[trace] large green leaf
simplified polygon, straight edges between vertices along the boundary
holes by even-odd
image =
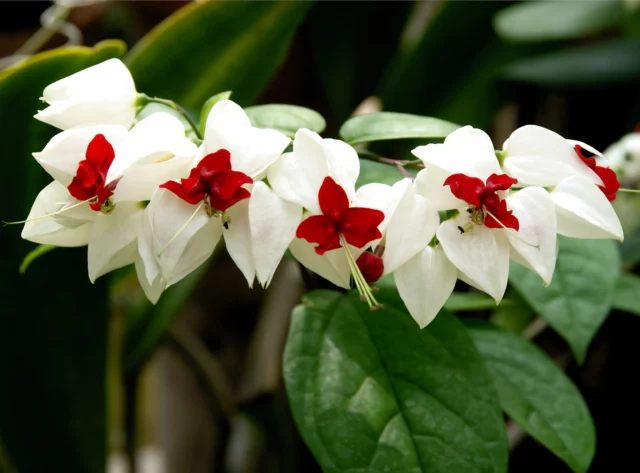
[[[506,472],[507,450],[504,425],[490,376],[461,324],[450,314],[443,311],[427,329],[421,331],[408,314],[391,306],[373,312],[352,293],[347,295],[331,291],[317,291],[307,295],[302,305],[295,309],[284,358],[284,377],[295,421],[305,441],[326,473],[351,472],[412,472],[447,473]]]
[[[281,132],[292,138],[300,128],[306,128],[317,133],[324,131],[326,124],[324,118],[317,112],[308,108],[298,106],[281,104],[270,104],[244,108],[253,125],[260,128],[270,128]]]
[[[580,1],[568,1],[546,0],[535,2],[522,2],[503,9],[494,17],[494,26],[498,34],[504,39],[517,42],[552,41],[574,39],[611,27],[620,21],[623,16],[623,6],[620,0]]]
[[[519,60],[510,64],[504,68],[502,75],[506,79],[546,86],[559,87],[596,87],[625,82],[631,83],[640,79],[640,39],[618,39],[596,44],[592,44],[539,56]]]
[[[633,314],[640,315],[640,276],[630,273],[623,273],[617,281],[613,304],[614,308],[628,312]]]
[[[589,411],[579,391],[561,370],[538,348],[532,343],[515,334],[497,330],[487,323],[470,322],[468,326],[470,335],[493,377],[499,396],[501,405],[505,412],[527,432],[565,462],[577,473],[586,473],[595,453],[595,430]]]
[[[616,244],[610,240],[582,240],[559,237],[560,247],[553,280],[546,289],[536,274],[515,263],[511,265],[509,279],[511,284],[532,307],[542,317],[567,340],[580,364],[584,360],[587,349],[591,340],[608,315],[613,303],[616,285],[620,272],[620,257]]]
[[[218,2],[208,1],[189,4],[163,22],[142,39],[126,58],[139,90],[144,93],[174,100],[185,107],[199,109],[210,96],[225,90],[233,90],[234,100],[242,104],[247,104],[254,100],[266,85],[282,60],[296,30],[312,3],[308,2]]]
[[[390,112],[380,112],[355,116],[344,123],[340,130],[340,135],[343,140],[351,144],[374,141],[413,138],[444,138],[460,126],[437,118]]]
[[[378,183],[392,185],[402,179],[403,179],[403,176],[395,166],[365,159],[360,159],[360,172],[355,186],[358,188],[365,184]],[[409,172],[415,171],[410,168]]]
[[[87,274],[86,249],[62,249],[35,260],[23,276],[18,272],[22,259],[37,245],[20,239],[21,227],[5,227],[0,233],[0,297],[2,301],[0,340],[0,374],[6,386],[0,392],[0,433],[10,458],[21,473],[38,473],[55,470],[67,473],[103,473],[106,465],[106,349],[108,308],[105,283],[100,279],[96,285],[90,284]],[[92,49],[83,47],[58,49],[34,56],[18,66],[0,73],[0,120],[5,138],[3,146],[5,181],[0,189],[0,211],[3,220],[16,221],[26,217],[36,195],[51,179],[31,157],[32,152],[41,150],[57,130],[32,118],[43,106],[39,99],[48,83],[125,52],[121,42],[104,42]]]

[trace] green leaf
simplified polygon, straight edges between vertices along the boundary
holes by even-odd
[[[611,240],[582,240],[559,237],[559,252],[552,283],[546,289],[537,275],[529,270],[515,263],[510,266],[509,282],[531,306],[542,317],[568,342],[579,363],[583,363],[590,341],[606,318],[613,304],[616,285],[620,272],[620,257],[616,244]]]
[[[515,334],[494,329],[489,324],[469,321],[469,333],[493,377],[503,410],[528,433],[545,446],[566,463],[575,473],[586,473],[595,454],[595,431],[593,422],[587,407],[579,391],[563,372],[553,362],[547,355],[532,343]]]
[[[395,166],[377,162],[366,159],[360,159],[360,172],[356,184],[356,189],[366,184],[377,183],[392,185],[402,179],[403,179],[403,176]],[[415,175],[415,170],[409,169],[407,170],[411,173],[412,171]]]
[[[343,140],[351,144],[374,141],[416,138],[444,138],[450,133],[460,127],[449,122],[435,118],[401,113],[380,112],[356,116],[346,121],[340,129],[340,135]]]
[[[69,473],[104,473],[106,463],[106,355],[108,303],[106,286],[102,278],[94,285],[88,281],[86,248],[69,249],[53,252],[44,259],[36,259],[23,276],[18,271],[24,255],[35,248],[34,244],[21,239],[19,227],[5,227],[0,233],[0,297],[2,301],[2,328],[0,332],[0,377],[14,386],[0,390],[0,431],[8,455],[21,473],[39,473],[57,468]],[[0,213],[3,220],[18,221],[26,218],[37,193],[52,180],[32,157],[31,152],[40,151],[58,130],[36,120],[32,117],[44,105],[38,100],[47,85],[73,73],[124,53],[124,44],[111,41],[98,44],[95,48],[77,47],[62,48],[35,55],[18,65],[0,73],[0,122],[6,139],[2,151],[12,158],[6,161],[4,171],[7,178],[0,189]]]
[[[260,128],[270,128],[281,132],[292,138],[300,128],[306,128],[317,133],[324,131],[326,124],[324,119],[318,112],[304,107],[280,104],[271,104],[248,107],[244,109],[251,120],[253,125]]]
[[[615,309],[622,310],[636,315],[640,315],[640,276],[632,273],[622,273],[617,281],[613,305]]]
[[[236,101],[241,104],[247,104],[253,101],[266,85],[285,55],[294,33],[311,6],[312,2],[192,2],[164,21],[139,42],[126,58],[139,90],[147,94],[174,100],[185,107],[199,109],[208,98],[219,91],[232,90]]]
[[[32,263],[41,256],[46,254],[51,251],[59,247],[53,245],[41,244],[27,254],[20,265],[19,269],[19,273],[23,275],[31,264]]]
[[[505,40],[517,42],[553,41],[575,39],[588,35],[613,26],[622,20],[623,16],[622,2],[615,0],[585,1],[567,1],[547,0],[545,1],[519,3],[506,8],[497,13],[494,19],[494,27],[497,33]]]
[[[230,98],[232,94],[232,91],[225,91],[214,95],[208,99],[207,99],[201,109],[200,116],[200,131],[203,137],[205,133],[206,123],[209,114],[214,105],[220,101],[225,100]]]
[[[295,309],[284,357],[284,378],[294,418],[303,438],[326,473],[355,472],[410,472],[449,473],[506,472],[507,452],[504,424],[490,377],[461,323],[444,311],[424,330],[420,330],[408,314],[390,306],[373,312],[353,293],[346,295],[331,291],[316,291],[307,295],[303,304]]]
[[[454,312],[480,310],[488,310],[496,308],[495,300],[489,296],[483,293],[469,293],[453,292],[445,304],[445,309]],[[500,306],[509,305],[510,301],[503,299],[500,304]]]
[[[593,87],[608,86],[612,84],[636,81],[640,76],[640,61],[637,60],[640,55],[640,39],[618,39],[605,42],[578,47],[549,54],[520,60],[505,66],[502,76],[509,80],[551,87]]]
[[[135,310],[128,314],[123,346],[123,367],[125,376],[132,376],[140,372],[141,368],[155,350],[163,336],[181,312],[198,285],[208,268],[209,264],[203,264],[189,275],[166,291],[155,306],[150,303],[145,299]]]

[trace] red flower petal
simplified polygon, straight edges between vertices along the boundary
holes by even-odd
[[[338,223],[341,221],[344,213],[349,207],[349,201],[346,193],[343,188],[339,185],[330,177],[325,177],[318,194],[319,204],[324,215],[330,218],[333,222]]]
[[[486,215],[484,225],[488,228],[501,228],[505,227],[513,229],[517,231],[519,230],[519,221],[515,215],[513,215],[513,211],[507,209],[507,204],[505,200],[500,200],[495,196],[497,200],[492,199],[492,202],[485,202],[485,208],[493,215]],[[494,215],[502,224],[501,226],[493,217]]]
[[[348,208],[345,212],[339,229],[348,243],[358,248],[362,248],[368,243],[382,237],[381,232],[377,229],[384,219],[384,213],[379,210],[367,208]]]
[[[383,261],[381,258],[370,252],[363,252],[356,262],[366,282],[370,284],[376,282],[382,275],[384,271],[384,266]]]
[[[188,193],[184,191],[184,186],[177,182],[173,181],[169,181],[159,186],[161,188],[165,188],[167,189],[183,200],[193,205],[197,204],[205,198],[206,194],[203,192],[194,192]],[[185,179],[181,180],[185,182]]]
[[[98,175],[102,176],[102,183],[103,185],[106,178],[107,173],[115,157],[115,153],[112,146],[102,134],[97,134],[88,145],[85,156],[87,161],[89,162]]]
[[[450,186],[452,192],[455,197],[477,207],[481,207],[481,196],[485,188],[484,182],[480,179],[475,177],[470,177],[460,173],[449,175],[443,185],[446,186]]]
[[[248,176],[241,172],[229,170],[222,170],[215,172],[207,182],[210,198],[220,201],[225,201],[233,198],[237,193],[239,188],[243,185],[253,183],[253,180]]]
[[[231,170],[231,156],[229,151],[225,149],[221,149],[213,153],[207,155],[200,161],[196,167],[199,175],[206,179],[211,176],[214,172],[224,170]]]
[[[494,173],[487,178],[485,189],[484,193],[492,193],[509,189],[512,185],[517,184],[518,180],[510,177],[505,174],[496,174]]]
[[[232,206],[238,202],[245,199],[249,198],[251,195],[249,191],[245,189],[240,187],[235,192],[232,196],[227,199],[217,199],[215,195],[211,194],[209,196],[209,201],[212,208],[221,211],[225,211]]]
[[[616,173],[612,169],[599,166],[597,166],[594,170],[603,182],[604,186],[599,186],[609,201],[613,202],[616,198],[616,194],[620,187],[620,185]]]
[[[311,243],[317,243],[315,250],[318,255],[322,255],[327,251],[333,250],[341,247],[340,240],[336,226],[329,217],[322,215],[311,216],[302,221],[298,227],[296,233],[296,237],[304,239]]]

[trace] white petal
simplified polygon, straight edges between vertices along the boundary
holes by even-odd
[[[436,168],[448,175],[456,173],[462,173],[485,180],[492,174],[497,174],[501,173],[492,142],[486,133],[481,130],[466,126],[456,130],[449,135],[443,144],[431,144],[414,149],[412,153],[424,162],[426,169]]]
[[[565,178],[577,175],[585,178],[594,183],[602,184],[600,178],[586,165],[582,162],[570,142],[559,135],[545,128],[533,125],[528,125],[515,130],[504,145],[505,157],[503,167],[505,172],[518,180],[520,185],[528,185],[548,187],[556,185]]]
[[[509,262],[509,246],[501,231],[487,228],[483,225],[474,225],[473,228],[463,234],[459,231],[458,227],[462,222],[457,219],[450,219],[440,224],[436,235],[448,258],[460,271],[464,273],[473,281],[474,285],[491,296],[499,303],[503,296],[507,285]]]
[[[192,157],[173,157],[172,159],[162,162],[148,164],[136,165],[128,169],[123,176],[118,182],[114,192],[113,198],[115,202],[126,201],[146,201],[150,200],[156,188],[168,181],[188,177],[193,159]]]
[[[92,283],[99,277],[109,272],[134,262],[137,254],[137,236],[140,230],[144,210],[136,203],[122,203],[117,205],[110,215],[99,214],[93,224],[88,246],[88,258],[89,277]]]
[[[355,185],[359,172],[359,162],[356,151],[350,146],[337,140],[323,139],[317,134],[306,129],[299,129],[296,134],[293,145],[293,152],[285,154],[274,163],[269,170],[268,177],[269,182],[278,195],[287,200],[301,205],[314,214],[319,214],[318,193],[324,179],[328,176],[332,177],[345,191],[350,201],[355,200]]]
[[[123,63],[117,59],[111,59],[86,69],[53,83],[44,89],[43,98],[50,106],[38,113],[35,117],[40,120],[62,129],[68,129],[79,126],[96,125],[121,125],[129,129],[135,118],[135,103],[137,95],[131,74]]]
[[[439,215],[430,202],[420,195],[416,195],[413,186],[410,186],[396,208],[386,232],[385,250],[383,256],[385,274],[391,273],[427,246],[434,236],[439,225]]]
[[[51,176],[65,186],[69,185],[75,176],[80,162],[86,159],[86,153],[88,145],[98,134],[102,134],[116,151],[127,134],[126,128],[116,125],[108,126],[94,126],[74,128],[57,134],[52,138],[41,152],[32,154],[36,159]]]
[[[379,183],[372,183],[364,185],[357,190],[354,207],[373,208],[384,212],[384,221],[378,226],[379,232],[384,233],[396,209],[398,204],[411,187],[411,180],[407,178],[397,182],[392,186]],[[370,246],[376,246],[375,243]]]
[[[251,197],[249,201],[249,216],[252,239],[252,254],[258,281],[265,287],[269,284],[281,259],[295,236],[296,230],[302,219],[302,209],[299,205],[283,200],[263,182],[257,182],[253,188]]]
[[[184,201],[168,190],[159,188],[154,194],[146,210],[146,217],[149,221],[151,228],[154,252],[159,261],[163,275],[169,284],[177,282],[178,275],[184,276],[197,267],[212,253],[221,235],[221,224],[219,219],[209,218],[203,206],[199,208]],[[209,234],[209,239],[203,242],[202,247],[193,255],[193,259],[186,258],[185,254],[192,241],[202,228],[208,228],[203,232]],[[200,262],[199,258],[203,258]]]
[[[57,246],[68,247],[84,246],[88,243],[91,224],[97,214],[88,208],[88,204],[82,208],[75,208],[51,217],[43,217],[48,214],[52,214],[64,208],[77,204],[77,200],[70,196],[67,189],[57,181],[53,181],[38,194],[27,218],[28,222],[24,226],[21,234],[23,239],[43,244],[52,244]],[[71,217],[72,212],[76,218]]]
[[[576,144],[580,146],[584,149],[597,156],[602,157],[603,155],[602,153],[593,147],[592,146],[580,141],[567,139],[567,141],[573,148]]]
[[[251,229],[249,221],[249,199],[245,199],[235,204],[226,211],[227,215],[231,220],[227,227],[222,232],[224,237],[227,250],[230,256],[245,277],[250,287],[252,287],[255,276],[255,265],[252,254],[252,246]],[[258,234],[256,238],[261,238]]]
[[[159,112],[151,115],[136,124],[126,136],[117,150],[115,158],[108,172],[106,182],[110,182],[124,174],[127,169],[134,165],[141,165],[164,162],[170,160],[175,156],[193,158],[197,149],[196,145],[186,138],[182,123],[175,117],[163,112]]]
[[[154,247],[154,243],[153,232],[148,212],[145,209],[138,238],[138,260],[136,262],[136,267],[138,278],[142,287],[152,287],[160,280],[165,281],[163,277],[157,253]],[[145,280],[144,286],[142,280],[143,275]]]
[[[440,247],[434,249],[428,246],[394,272],[394,277],[398,291],[409,312],[422,329],[434,319],[453,291],[457,277],[456,269]]]
[[[619,219],[610,203],[598,187],[582,177],[574,176],[564,180],[549,194],[555,205],[558,224],[558,233],[572,238],[600,239],[611,238],[623,241],[623,231]]]
[[[295,238],[290,245],[291,254],[304,266],[337,286],[348,289],[351,287],[350,281],[351,275],[346,255],[342,248],[330,251],[321,256],[316,253],[312,244],[303,239]]]
[[[140,285],[147,298],[152,304],[156,304],[162,294],[166,288],[166,282],[158,272],[156,277],[151,284],[148,281],[146,275],[146,268],[139,254],[135,260],[135,268]]]
[[[444,186],[444,181],[451,174],[437,167],[431,167],[428,169],[424,169],[419,172],[414,182],[415,188],[417,193],[428,199],[437,210],[448,210],[460,208],[464,203],[452,194],[449,186]]]
[[[268,169],[278,158],[289,144],[291,140],[283,134],[275,130],[261,129],[251,126],[250,120],[240,106],[229,100],[224,100],[215,104],[211,110],[206,122],[204,148],[206,155],[225,148],[231,153],[231,163],[233,169],[244,173],[256,180],[262,179],[266,174]]]
[[[539,187],[529,187],[519,191],[507,198],[507,206],[519,220],[519,230],[516,234],[519,238],[505,230],[505,234],[514,251],[511,251],[511,258],[515,260],[514,255],[518,254],[529,268],[538,274],[547,286],[551,281],[556,263],[557,245],[557,224],[554,204],[546,190]]]

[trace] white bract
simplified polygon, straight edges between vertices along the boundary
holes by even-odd
[[[44,89],[42,100],[50,106],[34,115],[37,119],[63,130],[78,126],[99,125],[119,125],[130,128],[134,121],[136,110],[136,100],[138,95],[131,74],[124,64],[118,59],[109,60],[83,70],[51,84]]]
[[[510,258],[527,266],[539,274],[546,285],[551,281],[556,259],[556,231],[554,206],[546,190],[538,187],[528,188],[509,195],[511,180],[502,174],[490,138],[483,132],[467,126],[451,133],[443,144],[432,144],[415,149],[413,153],[425,163],[425,169],[418,174],[415,182],[416,192],[432,202],[440,211],[455,210],[457,214],[440,223],[436,233],[438,244],[425,250],[396,272],[396,279],[400,293],[417,321],[424,325],[433,319],[453,289],[455,275],[444,256],[457,270],[457,277],[492,296],[499,303],[506,289]],[[414,291],[415,280],[428,282],[433,280],[432,270],[442,274],[442,279],[436,284],[431,284],[420,291]],[[450,178],[460,185],[460,190],[452,192],[453,185],[443,185]],[[502,223],[496,223],[494,216]]]
[[[121,125],[94,126],[73,128],[56,135],[40,153],[34,153],[34,157],[55,180],[41,191],[33,205],[22,233],[23,238],[34,242],[64,246],[88,246],[88,260],[89,276],[92,282],[105,273],[133,262],[137,252],[136,243],[144,209],[138,202],[150,199],[154,188],[166,179],[166,167],[171,167],[171,173],[185,174],[197,147],[185,138],[183,125],[176,118],[164,113],[157,113],[140,122],[129,132]],[[137,186],[132,183],[141,173],[145,173]],[[103,199],[96,198],[101,191],[107,193]],[[87,192],[81,199],[77,198],[78,192]],[[85,189],[77,182],[84,182]],[[76,196],[72,195],[72,187]]]
[[[295,230],[300,218],[299,211],[281,200],[260,179],[264,177],[269,167],[283,152],[291,140],[280,132],[253,127],[244,111],[232,101],[224,100],[216,104],[211,110],[206,123],[205,138],[196,158],[180,183],[173,180],[156,189],[146,210],[139,246],[141,258],[137,265],[140,276],[143,272],[146,279],[144,284],[156,293],[179,281],[203,263],[213,252],[220,238],[224,237],[228,252],[251,286],[256,275],[263,286],[268,284],[289,243],[282,236]]]

